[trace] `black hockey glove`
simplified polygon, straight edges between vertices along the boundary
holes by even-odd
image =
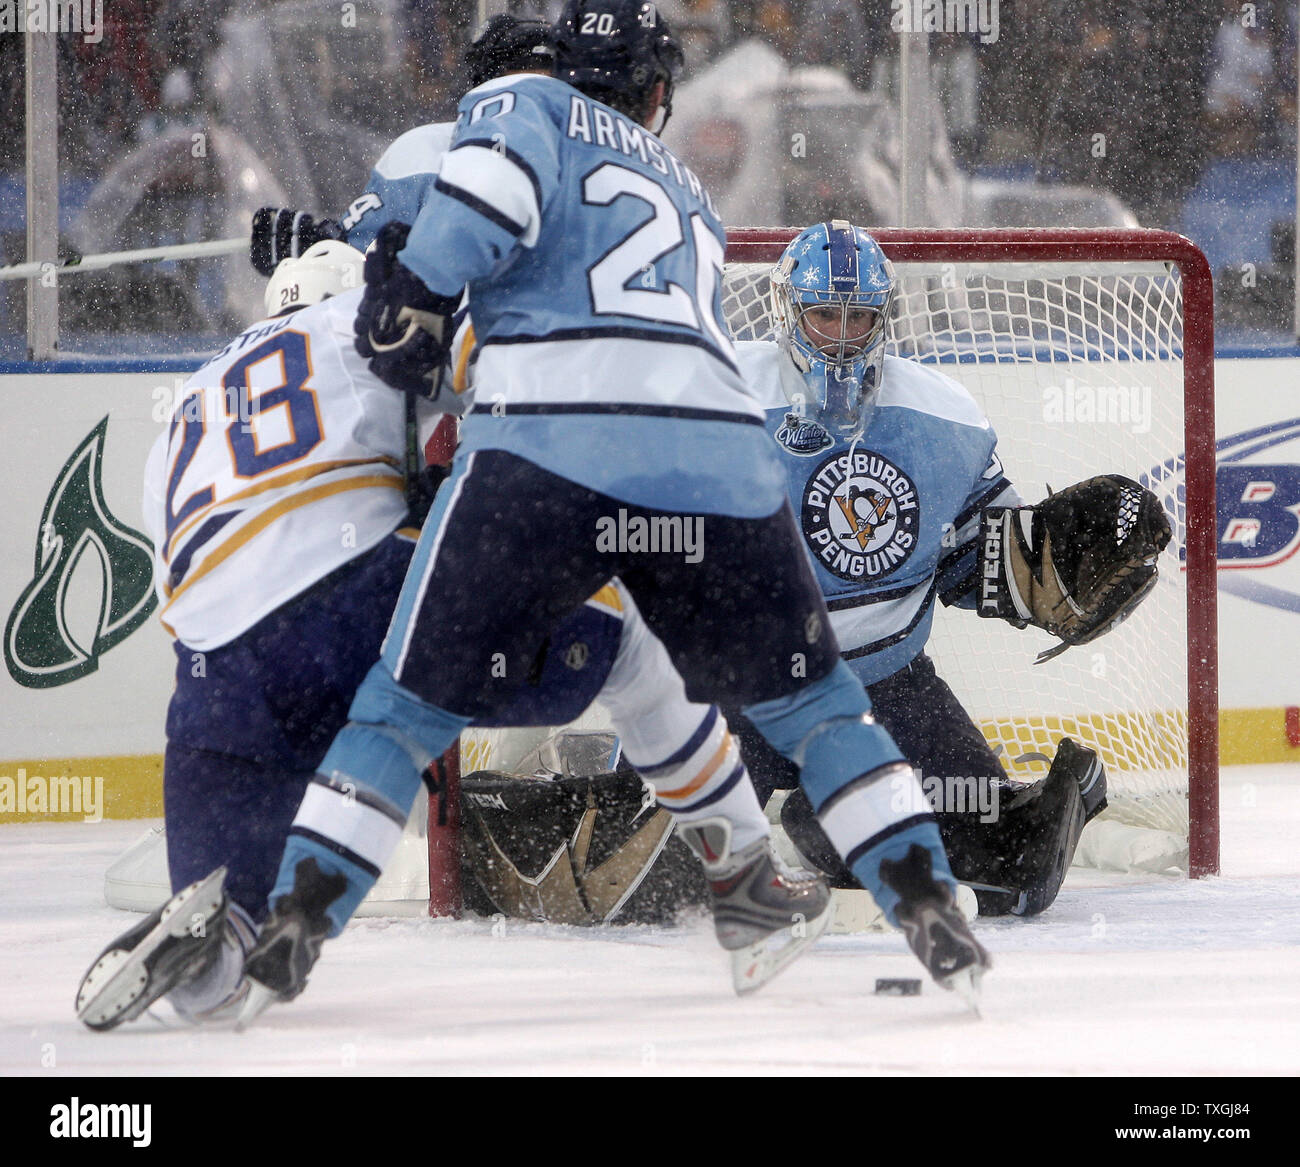
[[[453,333],[452,317],[461,297],[444,297],[431,292],[420,279],[397,259],[397,253],[404,247],[410,226],[392,221],[381,229],[365,261],[365,290],[354,325],[356,351],[369,360],[372,373],[391,387],[438,402],[442,386],[442,372],[449,358]],[[447,392],[448,403],[454,405],[459,399]]]
[[[1030,622],[1061,638],[1062,644],[1039,655],[1038,662],[1049,659],[1071,646],[1087,643],[1125,621],[1157,584],[1159,555],[1171,540],[1170,524],[1157,497],[1137,483],[1119,475],[1099,476],[1059,491],[1034,507],[984,509],[982,516],[981,553],[982,564],[977,585],[977,610],[981,616],[1000,617],[1022,628]]]
[[[264,207],[255,212],[253,219],[250,252],[251,265],[263,276],[270,277],[279,262],[287,258],[297,258],[317,243],[326,240],[344,240],[346,234],[339,224],[329,219],[316,220],[308,213],[282,208]]]

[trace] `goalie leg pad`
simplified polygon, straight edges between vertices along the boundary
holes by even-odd
[[[708,905],[708,886],[698,860],[674,833],[671,815],[655,808],[653,800],[635,773],[544,780],[481,771],[462,778],[462,881],[467,909],[483,915],[572,924],[627,923],[668,924],[684,909]]]
[[[1017,790],[1000,810],[997,821],[982,828],[973,822],[968,825],[967,837],[983,835],[975,851],[984,857],[970,877],[976,891],[982,915],[1010,914],[1028,916],[1040,914],[1054,902],[1074,857],[1083,826],[1106,806],[1106,774],[1095,751],[1062,738],[1048,773],[1042,781]]]

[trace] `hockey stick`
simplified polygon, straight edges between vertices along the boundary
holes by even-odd
[[[404,481],[405,495],[411,522],[418,526],[422,524],[427,509],[420,483],[423,466],[423,457],[419,442],[416,395],[412,389],[404,392],[404,417],[405,437],[404,460]]]
[[[245,236],[205,242],[94,254],[89,256],[76,256],[60,261],[32,261],[0,267],[0,281],[40,277],[51,271],[63,275],[103,269],[117,264],[217,257],[247,251],[250,242]]]

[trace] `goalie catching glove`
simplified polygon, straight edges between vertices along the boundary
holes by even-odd
[[[365,290],[354,325],[356,352],[369,359],[370,372],[392,387],[424,398],[453,414],[462,412],[464,400],[449,389],[445,392],[444,370],[450,356],[454,330],[453,315],[461,297],[444,297],[431,292],[418,277],[397,259],[411,228],[404,223],[390,222],[381,229],[365,258]]]
[[[1124,621],[1157,584],[1159,555],[1171,540],[1171,526],[1157,497],[1137,483],[1120,475],[1097,476],[1051,495],[1037,506],[1016,508],[992,507],[982,511],[981,560],[977,610],[981,616],[1004,618],[1019,628],[1031,623],[1060,638],[1063,643],[1039,655],[1036,664],[1057,655],[1070,646],[1087,643]]]

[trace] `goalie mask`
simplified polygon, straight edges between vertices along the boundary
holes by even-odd
[[[329,297],[364,285],[364,255],[357,249],[337,240],[326,240],[311,246],[301,257],[284,259],[278,264],[269,280],[264,293],[264,303],[267,318],[317,303]]]
[[[801,415],[815,421],[844,442],[861,435],[880,387],[889,319],[895,292],[894,269],[877,244],[865,231],[840,219],[807,228],[788,245],[771,276],[772,307],[782,345],[802,376],[804,399],[791,401]]]

